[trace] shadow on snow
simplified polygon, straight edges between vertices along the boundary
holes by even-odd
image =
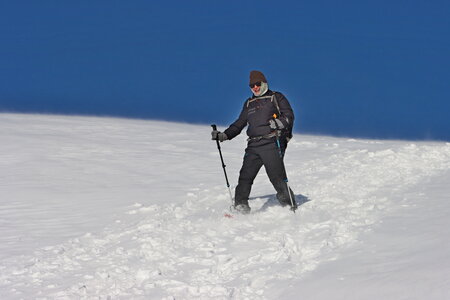
[[[280,206],[280,204],[277,198],[276,199],[276,194],[268,194],[268,195],[252,197],[249,198],[249,202],[250,201],[258,199],[267,199],[267,200],[260,209],[256,210],[259,212],[265,211],[269,208],[275,206]],[[295,200],[299,209],[301,205],[311,201],[313,200],[304,195],[300,194],[296,195],[295,196]]]

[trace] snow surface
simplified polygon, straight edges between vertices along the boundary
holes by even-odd
[[[255,181],[251,202],[252,215],[224,218],[230,202],[215,142],[210,140],[210,127],[166,122],[104,118],[37,115],[0,114],[0,299],[408,299],[450,299],[450,143],[368,140],[296,135],[289,145],[286,156],[286,163],[291,185],[301,206],[296,214],[277,205],[273,190],[263,169]],[[236,183],[245,145],[245,135],[221,144],[230,182]]]

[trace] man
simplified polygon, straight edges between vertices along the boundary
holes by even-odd
[[[288,101],[284,95],[270,90],[266,78],[261,71],[251,71],[249,85],[253,95],[245,101],[243,108],[237,120],[233,123],[223,132],[215,130],[212,133],[212,139],[222,141],[234,139],[248,124],[247,135],[249,136],[242,167],[240,171],[239,180],[235,192],[235,201],[234,206],[237,211],[246,214],[250,212],[250,208],[248,202],[251,189],[254,180],[261,167],[264,165],[268,176],[277,193],[277,198],[281,205],[285,206],[289,205],[293,210],[297,208],[294,193],[288,188],[287,177],[283,161],[284,154],[289,140],[292,136],[292,131],[294,119],[294,113]]]

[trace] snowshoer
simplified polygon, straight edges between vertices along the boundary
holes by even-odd
[[[241,112],[237,120],[233,123],[223,132],[212,130],[212,139],[221,141],[230,140],[237,136],[247,125],[248,142],[239,176],[238,184],[235,191],[234,206],[237,211],[245,214],[251,212],[248,202],[252,184],[260,169],[264,165],[267,174],[277,193],[277,198],[281,205],[285,206],[289,205],[293,210],[297,208],[294,194],[288,186],[286,172],[283,161],[285,151],[289,140],[292,136],[292,131],[294,119],[294,113],[286,97],[281,93],[270,90],[266,78],[261,71],[251,71],[249,85],[253,95],[245,101]]]

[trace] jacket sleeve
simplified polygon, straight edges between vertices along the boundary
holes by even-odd
[[[247,101],[245,101],[244,105],[240,114],[237,120],[230,125],[224,132],[227,136],[229,140],[233,139],[235,137],[240,134],[243,129],[247,126]]]
[[[293,128],[294,120],[294,113],[289,102],[285,96],[281,93],[277,92],[275,95],[278,103],[281,115],[281,116],[278,117],[285,127],[286,128]]]

